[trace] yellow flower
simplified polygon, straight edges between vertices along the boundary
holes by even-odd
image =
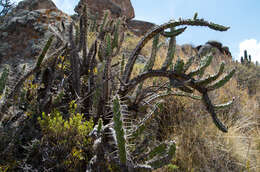
[[[97,75],[98,70],[97,72],[97,67],[95,67],[93,71],[95,75],[96,73]]]
[[[64,56],[60,56],[60,59],[63,60],[64,58]]]

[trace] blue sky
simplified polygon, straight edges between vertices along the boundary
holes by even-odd
[[[177,37],[177,43],[181,45],[186,43],[195,45],[195,46],[203,44],[209,40],[216,40],[221,42],[230,48],[232,54],[234,59],[239,59],[243,53],[244,49],[248,49],[248,54],[251,54],[253,61],[260,61],[260,23],[258,18],[260,17],[260,0],[192,0],[131,0],[133,6],[135,10],[136,19],[152,22],[158,24],[162,24],[172,19],[178,19],[179,17],[186,18],[192,18],[195,12],[198,12],[198,17],[206,19],[206,20],[231,27],[227,32],[221,32],[213,31],[207,28],[201,27],[189,27],[184,34]],[[73,9],[79,0],[53,0],[58,8],[69,14],[73,14],[74,13]]]

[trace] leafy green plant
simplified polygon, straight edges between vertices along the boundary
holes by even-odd
[[[44,147],[50,145],[51,145],[58,150],[54,149],[51,157],[45,157],[50,159],[48,160],[51,161],[57,160],[58,162],[51,164],[46,164],[45,163],[46,167],[53,168],[57,163],[64,164],[63,167],[65,169],[69,168],[71,171],[75,168],[79,168],[88,162],[91,155],[90,145],[92,144],[91,138],[87,136],[93,129],[93,124],[94,126],[93,120],[88,121],[84,120],[83,115],[78,113],[72,114],[68,120],[64,119],[59,111],[56,110],[52,113],[47,115],[43,112],[42,117],[38,117],[39,124],[44,135],[42,145],[40,146]],[[56,151],[65,151],[68,155],[60,159],[60,153]]]

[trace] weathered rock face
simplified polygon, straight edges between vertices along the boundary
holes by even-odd
[[[207,41],[205,45],[203,45],[197,46],[197,50],[202,53],[204,51],[207,49],[211,49],[209,48],[214,47],[217,49],[223,54],[227,56],[232,57],[231,52],[230,52],[228,47],[227,46],[223,46],[222,43],[221,43],[217,41],[208,41],[208,43]]]
[[[82,9],[83,5],[82,4],[86,3],[89,9],[91,14],[95,14],[98,13],[99,19],[102,18],[104,11],[105,10],[109,10],[111,14],[112,18],[116,18],[121,16],[125,16],[127,21],[133,18],[134,18],[135,14],[134,15],[134,10],[133,8],[130,0],[80,0],[79,4],[76,6],[74,10],[78,13],[80,13]]]
[[[49,36],[53,34],[52,30],[50,30],[49,26],[53,26],[54,30],[59,31],[61,27],[61,21],[65,22],[64,23],[65,27],[68,27],[71,21],[70,17],[66,14],[56,8],[55,4],[49,0],[26,0],[19,3],[17,7],[13,9],[11,13],[5,18],[3,23],[0,27],[0,65],[7,64],[13,65],[18,64],[28,63],[29,66],[33,65],[36,58],[39,55]],[[52,50],[56,50],[55,43],[57,40],[53,42]]]
[[[134,18],[135,16],[134,9],[132,5],[130,0],[112,0],[112,1],[120,6],[122,10],[122,13],[125,17],[126,15],[127,20],[130,19]]]
[[[149,22],[137,20],[131,20],[127,22],[127,26],[129,30],[135,34],[135,35],[140,36],[144,35],[146,32],[155,26],[155,24]]]
[[[37,58],[41,52],[46,42],[51,35],[53,35],[53,30],[56,32],[60,32],[61,24],[62,20],[66,30],[71,22],[71,18],[66,14],[56,8],[52,1],[46,0],[43,3],[43,0],[26,0],[21,2],[20,2],[16,8],[12,10],[10,14],[5,17],[3,22],[0,26],[0,74],[5,67],[9,68],[9,79],[7,85],[11,86],[26,72],[34,67]],[[52,53],[60,46],[60,42],[55,38],[50,49],[49,48],[48,54]],[[67,32],[63,32],[66,39],[68,38]],[[50,25],[54,29],[50,30]],[[41,9],[43,8],[49,8],[47,9]]]
[[[57,9],[56,5],[50,0],[23,0],[25,1],[21,1],[13,11],[13,12],[17,12],[19,10],[27,10],[31,11],[41,9]]]
[[[133,33],[138,36],[142,36],[149,30],[155,26],[155,24],[149,22],[137,20],[132,20],[135,16],[134,10],[130,0],[80,0],[80,1],[74,10],[79,14],[80,14],[83,8],[83,4],[85,4],[86,3],[91,14],[94,15],[99,14],[97,15],[99,22],[102,18],[105,10],[109,10],[112,18],[125,17],[126,19],[126,24],[128,29]]]

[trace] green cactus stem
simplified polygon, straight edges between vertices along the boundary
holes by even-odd
[[[187,27],[183,27],[185,28],[175,29],[177,30],[172,30],[169,32],[165,31],[161,33],[164,37],[169,37],[167,38],[171,37],[175,37],[181,34],[185,31]]]
[[[48,40],[43,49],[41,54],[38,59],[36,64],[36,68],[38,68],[39,69],[48,50],[49,49],[52,42],[54,38],[54,35],[52,35]]]
[[[151,55],[149,59],[146,63],[144,67],[142,72],[145,72],[151,70],[153,67],[155,62],[156,56],[158,49],[159,37],[160,35],[159,34],[155,35],[155,36],[153,40],[153,43],[152,48]],[[143,87],[143,83],[144,82],[140,83],[136,92],[138,94],[140,93]]]
[[[112,54],[112,50],[111,41],[111,37],[108,33],[106,36],[106,54],[109,58]]]
[[[99,33],[100,31],[100,33],[104,31],[104,28],[107,22],[107,20],[109,13],[107,12],[105,12],[103,19],[103,21],[100,27]]]
[[[99,118],[98,123],[97,131],[98,135],[101,133],[103,125],[103,121],[102,118]]]
[[[217,128],[223,132],[227,133],[225,132],[229,131],[227,129],[217,117],[214,107],[212,104],[210,99],[209,98],[207,93],[204,93],[202,99],[206,107],[208,112],[210,112],[212,119]]]
[[[0,95],[3,93],[6,86],[7,80],[8,80],[9,70],[7,67],[5,67],[1,75],[0,80]]]
[[[120,102],[119,97],[120,96],[116,95],[113,100],[113,117],[114,127],[116,138],[116,143],[117,143],[119,159],[121,164],[126,164],[127,160],[126,143],[125,132],[123,126],[123,119],[122,108]]]
[[[144,66],[144,71],[146,71],[152,69],[154,65],[156,57],[156,55],[158,51],[159,35],[158,33],[157,36],[156,34],[153,40],[153,43],[151,53],[150,59],[148,61],[145,67]]]
[[[185,64],[183,68],[183,73],[185,73],[190,67],[194,61],[195,57],[196,56],[191,56]]]
[[[207,67],[209,66],[213,58],[214,57],[210,54],[206,56],[200,61],[200,66],[195,70],[190,72],[188,75],[190,77],[192,77],[196,75],[202,75]]]
[[[214,84],[208,87],[207,88],[208,91],[212,91],[221,87],[225,85],[232,77],[235,73],[235,69],[231,70],[228,74],[225,75],[227,76],[224,77],[220,80]]]
[[[112,49],[113,49],[119,46],[119,41],[118,43],[119,39],[119,31],[120,21],[118,18],[115,28],[114,35],[112,43]]]
[[[197,20],[198,15],[197,11],[194,15],[193,20]]]
[[[204,86],[209,84],[210,83],[214,81],[221,75],[222,75],[222,74],[224,70],[225,64],[226,63],[222,62],[219,69],[218,73],[217,73],[214,75],[210,76],[205,79],[197,81],[196,82],[197,84],[202,85]]]
[[[153,168],[151,169],[157,169],[162,167],[170,163],[170,162],[174,156],[176,151],[176,145],[174,141],[170,141],[172,142],[167,143],[167,150],[166,148],[165,150],[163,145],[160,149],[157,149],[157,151],[153,151],[153,153],[157,154],[155,153],[161,154],[161,156],[153,158],[153,159],[148,161],[148,162],[145,163],[149,165]]]
[[[177,73],[181,73],[183,71],[184,65],[184,61],[182,59],[178,59],[175,64],[174,69],[175,72]]]
[[[166,58],[162,66],[161,70],[167,70],[168,68],[172,63],[174,56],[176,45],[176,40],[175,36],[172,36],[170,39],[168,49]],[[174,31],[175,29],[176,28],[171,28],[171,31]]]

